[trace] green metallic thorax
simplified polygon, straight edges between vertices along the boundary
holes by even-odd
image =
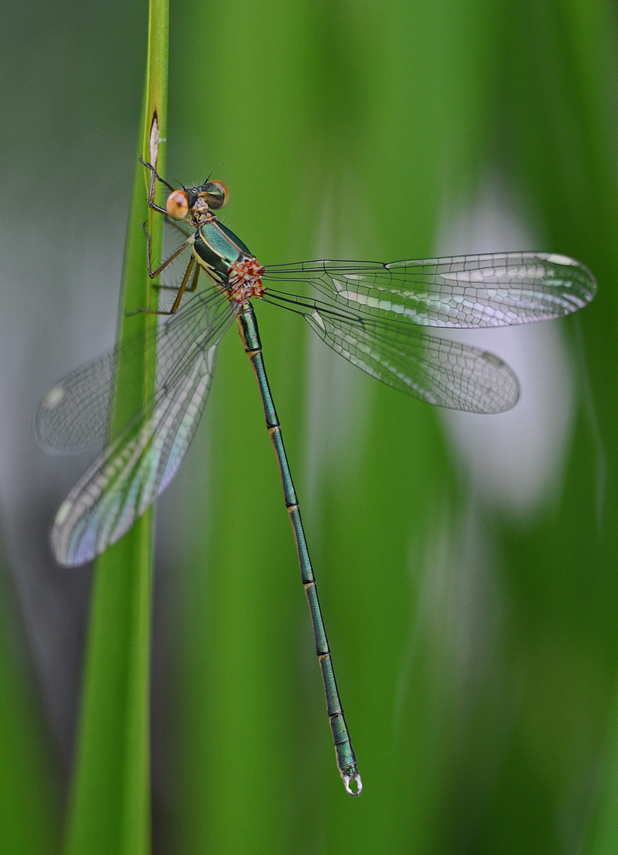
[[[219,222],[213,216],[200,226],[196,232],[193,247],[193,252],[197,261],[212,281],[216,284],[227,285],[229,270],[231,265],[243,258],[253,258],[254,256],[246,246],[234,233]]]

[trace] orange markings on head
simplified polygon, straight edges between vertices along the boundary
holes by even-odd
[[[174,190],[168,197],[166,203],[166,209],[169,216],[177,220],[181,220],[185,218],[189,210],[188,199],[187,195],[184,191]]]
[[[209,192],[209,203],[210,207],[217,209],[224,207],[227,203],[229,201],[230,193],[228,186],[222,181],[218,180],[214,180],[208,183],[217,189],[218,193],[216,195]]]

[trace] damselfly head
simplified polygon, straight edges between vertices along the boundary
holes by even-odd
[[[172,191],[167,199],[166,210],[169,216],[176,220],[183,220],[190,214],[193,221],[197,223],[212,210],[218,210],[226,204],[229,198],[229,190],[226,184],[220,181],[209,181],[201,185]]]

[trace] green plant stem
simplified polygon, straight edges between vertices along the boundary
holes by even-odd
[[[65,852],[69,855],[146,855],[150,848],[149,673],[153,512],[151,508],[120,541],[97,560],[96,565],[74,776],[66,831]],[[141,307],[156,308],[156,294],[146,273],[146,246],[141,224],[149,220],[153,258],[161,251],[161,224],[149,217],[143,169],[137,158],[127,236],[118,329],[119,343],[158,323],[156,315],[143,313],[128,317],[124,314]],[[145,161],[155,160],[159,170],[164,170],[164,153],[151,143],[154,121],[160,138],[166,135],[168,44],[168,0],[150,0],[147,73],[139,152]],[[119,364],[112,434],[151,397],[155,379],[156,353],[153,348],[136,367]]]

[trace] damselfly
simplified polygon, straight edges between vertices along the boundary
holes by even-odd
[[[59,507],[51,533],[52,550],[58,563],[74,567],[94,558],[125,533],[173,478],[190,443],[207,399],[219,341],[235,320],[254,371],[281,474],[284,495],[295,538],[301,574],[309,606],[339,770],[349,794],[358,795],[363,788],[341,704],[298,503],[265,368],[253,300],[262,300],[298,313],[329,346],[359,368],[396,389],[430,403],[476,413],[500,413],[514,406],[519,396],[518,381],[508,366],[496,356],[462,343],[427,334],[424,327],[460,328],[504,326],[561,317],[586,306],[597,291],[594,279],[584,265],[562,255],[528,252],[486,254],[388,263],[323,260],[263,267],[239,238],[217,219],[216,212],[228,202],[228,188],[218,180],[175,190],[147,163],[150,174],[149,207],[165,216],[167,223],[185,237],[179,247],[153,271],[148,237],[148,271],[153,279],[187,250],[189,256],[168,321],[73,372],[51,389],[39,407],[35,426],[41,442],[52,447],[75,448],[106,438],[113,401],[117,366],[157,342],[157,370],[154,397],[116,434]],[[157,179],[170,190],[165,209],[154,203]],[[206,288],[198,291],[200,274],[206,274]]]

